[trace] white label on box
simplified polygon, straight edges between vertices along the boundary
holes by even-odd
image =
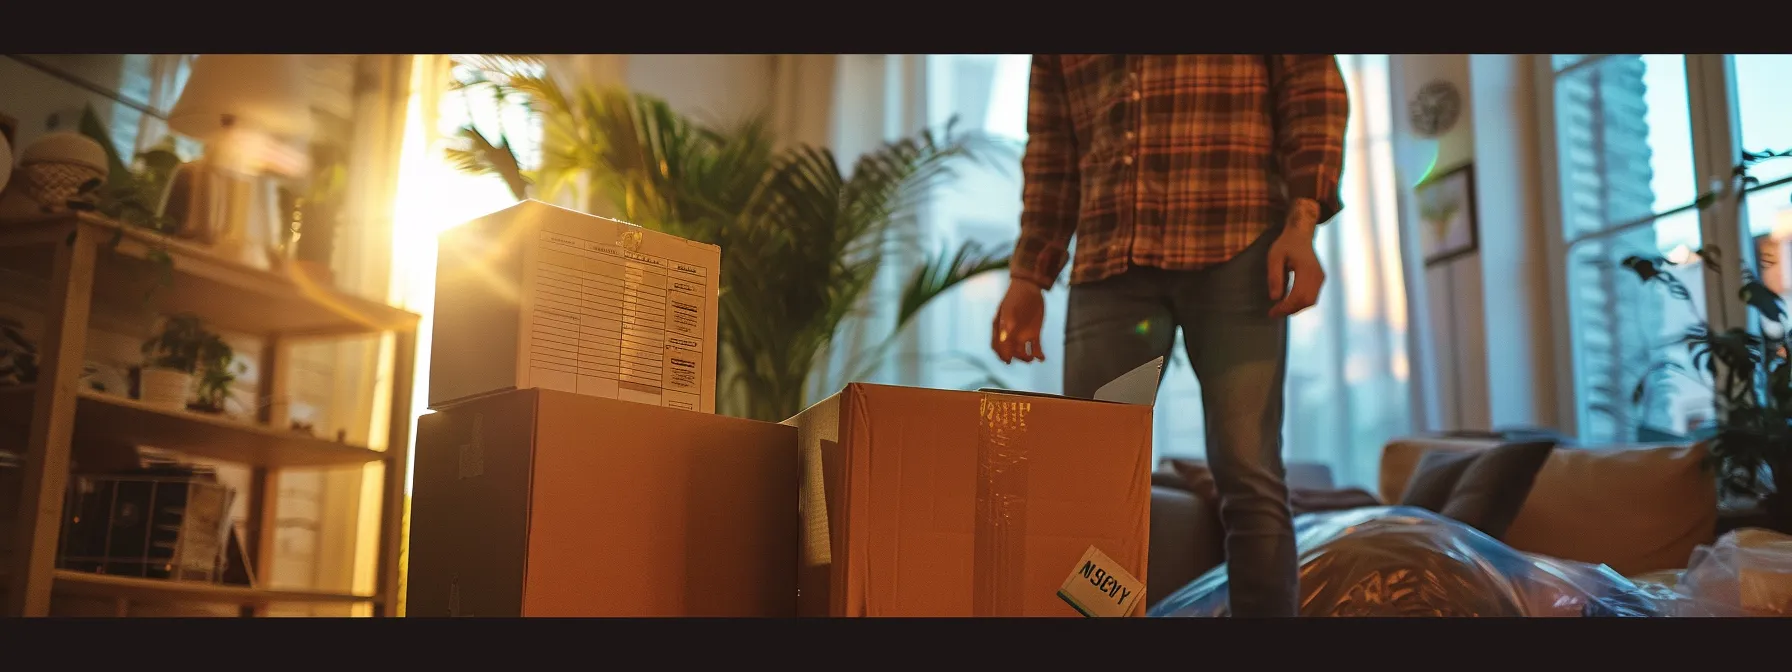
[[[1144,593],[1144,585],[1118,564],[1092,545],[1087,551],[1059,590],[1057,595],[1086,617],[1122,617],[1131,615]]]
[[[709,291],[709,268],[630,250],[563,232],[542,231],[541,236],[529,354],[531,383],[539,387],[693,410],[699,408],[704,354],[714,348],[705,335],[704,298]]]

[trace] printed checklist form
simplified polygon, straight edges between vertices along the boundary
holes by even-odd
[[[714,412],[719,248],[618,221],[584,214],[535,201],[526,201],[443,233],[440,242],[429,398],[431,407],[508,389],[542,388],[702,412]]]

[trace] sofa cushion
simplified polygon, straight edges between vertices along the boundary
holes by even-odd
[[[1427,509],[1466,524],[1496,539],[1502,538],[1524,504],[1536,477],[1555,447],[1555,441],[1546,439],[1499,445],[1473,452],[1438,451],[1421,456],[1399,504]]]
[[[1699,465],[1706,453],[1702,445],[1587,448],[1558,446],[1538,473],[1524,505],[1502,539],[1518,550],[1564,559],[1605,564],[1626,575],[1684,567],[1696,545],[1711,543],[1715,537],[1717,506],[1715,480]],[[1393,441],[1384,448],[1380,479],[1384,501],[1397,502],[1403,486],[1425,454],[1436,451],[1479,451],[1500,443],[1493,440],[1415,438]]]
[[[1288,487],[1293,488],[1318,490],[1331,489],[1336,486],[1331,470],[1327,465],[1313,462],[1290,462],[1285,464],[1285,481]],[[1206,468],[1206,462],[1202,459],[1176,458],[1162,458],[1159,463],[1158,470],[1153,473],[1153,486],[1186,487],[1186,471],[1190,467]]]
[[[1395,504],[1416,507],[1438,513],[1448,504],[1451,492],[1479,454],[1479,451],[1435,451],[1423,455],[1415,466],[1405,487]]]
[[[1538,474],[1533,490],[1503,539],[1514,548],[1553,557],[1608,565],[1625,576],[1685,567],[1695,547],[1715,540],[1718,509],[1715,479],[1701,467],[1707,451],[1700,445],[1587,449],[1559,447]]]
[[[1149,606],[1173,593],[1224,561],[1224,533],[1217,512],[1209,501],[1183,488],[1158,486],[1152,488],[1150,513],[1151,531],[1146,581],[1146,601]]]
[[[1421,458],[1430,452],[1472,452],[1482,450],[1499,444],[1499,440],[1489,439],[1434,438],[1410,438],[1392,441],[1384,447],[1378,481],[1378,494],[1383,502],[1391,504],[1400,502]]]

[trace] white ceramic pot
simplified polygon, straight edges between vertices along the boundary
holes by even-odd
[[[194,387],[194,374],[168,369],[146,367],[141,370],[140,383],[140,401],[147,405],[173,410],[185,410]]]
[[[55,208],[64,207],[69,199],[76,195],[83,184],[96,179],[103,180],[108,177],[109,162],[105,148],[93,139],[73,132],[60,132],[47,135],[21,150],[19,156],[19,170],[32,198],[42,205]]]

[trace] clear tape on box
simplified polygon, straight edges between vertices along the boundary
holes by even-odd
[[[1032,405],[1025,399],[1001,394],[984,393],[979,404],[978,476],[975,512],[973,575],[973,616],[1018,616],[1024,614],[1024,592],[1029,456],[1026,421]]]
[[[1735,601],[1718,598],[1710,588],[1693,591],[1656,582],[1628,579],[1608,567],[1522,553],[1460,522],[1414,507],[1372,507],[1342,511],[1306,514],[1295,518],[1302,616],[1591,617],[1720,617],[1748,615]],[[1228,615],[1227,566],[1223,564],[1151,607],[1149,617],[1220,617]],[[1697,581],[1701,575],[1722,582],[1713,560],[1702,561],[1713,569],[1703,571],[1697,563],[1687,574]],[[1708,557],[1727,557],[1719,550]]]

